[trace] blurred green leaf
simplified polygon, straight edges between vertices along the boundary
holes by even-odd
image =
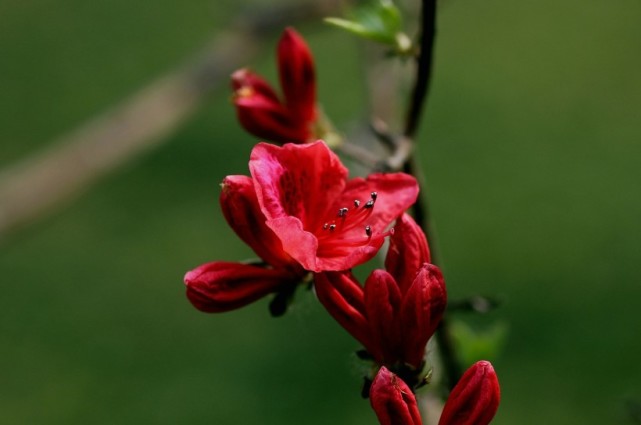
[[[402,16],[399,10],[391,0],[376,0],[371,3],[360,7],[354,10],[351,15],[350,19],[331,17],[325,19],[326,23],[330,24],[343,29],[356,35],[374,41],[393,46],[396,51],[402,53],[406,53],[411,50],[411,41],[402,31]]]
[[[457,347],[460,361],[467,367],[479,360],[493,360],[497,358],[504,345],[507,336],[508,326],[503,322],[495,322],[488,328],[481,330],[474,329],[466,323],[462,321],[453,321],[451,324],[451,333]]]

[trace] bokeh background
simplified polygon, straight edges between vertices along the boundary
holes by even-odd
[[[625,407],[641,397],[641,247],[641,3],[637,0],[543,0],[535,2],[506,0],[446,0],[440,4],[435,76],[420,148],[451,298],[480,293],[500,296],[504,304],[483,321],[504,323],[508,330],[503,350],[493,359],[502,384],[503,400],[495,424],[632,424]],[[270,319],[266,299],[239,311],[214,316],[198,312],[184,299],[183,272],[205,261],[244,259],[252,254],[225,225],[217,204],[218,184],[226,174],[247,173],[247,157],[255,140],[238,127],[225,85],[165,143],[108,175],[67,208],[11,235],[0,248],[0,424],[376,424],[368,403],[359,398],[361,368],[352,354],[357,345],[320,307],[311,294],[302,292],[285,318]],[[0,168],[24,158],[184,61],[230,22],[232,16],[252,10],[252,0],[153,1],[3,0],[0,4]],[[317,23],[300,27],[316,54],[322,104],[339,126],[347,126],[362,115],[361,46],[348,35]],[[272,49],[276,35],[252,66],[271,77],[275,77]]]

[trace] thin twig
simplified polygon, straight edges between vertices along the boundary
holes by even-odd
[[[415,139],[421,119],[429,89],[432,72],[434,41],[436,33],[436,0],[422,0],[419,42],[420,50],[417,60],[415,79],[403,133],[406,139],[410,141],[412,145],[416,143]],[[444,316],[435,334],[443,365],[445,384],[451,390],[458,381],[462,373],[461,367],[457,358],[454,345],[448,329],[448,319]],[[436,238],[429,211],[428,199],[424,191],[413,207],[414,217],[418,224],[423,228],[430,243],[433,264],[438,262],[438,256]],[[403,171],[418,178],[422,188],[425,189],[422,174],[411,149],[406,159],[403,163]]]
[[[219,34],[203,54],[188,64],[159,78],[114,108],[94,118],[70,133],[47,145],[45,149],[3,170],[0,174],[0,244],[8,232],[30,223],[70,201],[86,190],[101,177],[140,154],[160,145],[177,128],[200,107],[214,89],[227,82],[229,74],[237,68],[246,64],[256,52],[268,33],[278,30],[295,21],[314,19],[337,12],[341,0],[297,2],[275,9],[273,5],[264,11],[255,11],[236,20],[231,31]]]
[[[417,60],[417,64],[416,71],[410,104],[405,123],[404,134],[407,138],[413,139],[415,137],[421,118],[431,79],[432,70],[434,41],[436,32],[435,28],[436,16],[436,0],[422,0],[419,42],[420,50]]]
[[[336,147],[336,151],[345,155],[356,161],[363,166],[369,169],[374,169],[381,162],[380,157],[375,154],[369,150],[362,146],[345,141]]]

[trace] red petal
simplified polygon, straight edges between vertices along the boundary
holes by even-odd
[[[394,226],[394,232],[390,239],[390,246],[385,261],[385,269],[394,276],[401,289],[401,293],[405,293],[413,281],[422,265],[430,262],[430,254],[426,238],[422,230],[409,215],[403,214],[396,222]]]
[[[420,366],[423,359],[426,344],[435,331],[444,313],[447,301],[444,279],[438,267],[431,264],[425,264],[420,270],[404,297],[401,309],[401,324],[403,336],[404,360],[416,368]]]
[[[282,147],[261,143],[253,149],[249,166],[253,177],[259,204],[267,219],[267,223],[282,241],[284,250],[309,270],[320,271],[315,263],[317,242],[314,232],[321,227],[332,205],[332,200],[337,198],[343,190],[348,172],[339,159],[321,140],[313,144],[301,145],[288,144]]]
[[[350,271],[345,272],[329,272],[316,274],[314,286],[316,294],[320,301],[334,319],[355,338],[369,351],[373,348],[365,315],[364,300],[363,290]]]
[[[375,234],[367,238],[363,229],[359,229],[359,235],[363,240],[363,244],[359,246],[354,246],[354,244],[341,244],[340,241],[324,245],[319,242],[317,257],[315,261],[317,270],[337,271],[346,270],[366,262],[375,256],[383,244],[385,235],[380,233]],[[354,238],[359,237],[354,234]]]
[[[500,401],[500,390],[497,376],[491,364],[486,361],[479,361],[467,370],[454,388],[446,403],[438,425],[487,425],[494,417]]]
[[[376,358],[378,363],[392,365],[400,359],[401,343],[400,345],[401,332],[399,320],[396,316],[401,304],[401,294],[393,277],[384,270],[374,270],[367,279],[364,290],[365,298],[365,306],[373,342],[382,354],[383,358]]]
[[[420,414],[415,397],[411,390],[399,377],[395,375],[383,366],[377,374],[372,384],[370,391],[370,396],[371,404],[376,414],[381,425],[421,425],[422,423]]]
[[[306,143],[308,136],[308,130],[306,125],[302,125],[294,120],[283,105],[268,98],[259,93],[250,93],[243,96],[237,96],[234,100],[239,121],[245,130],[258,137],[280,143],[294,142],[295,143]]]
[[[292,258],[283,251],[281,242],[270,228],[266,225],[264,216],[258,204],[252,179],[246,176],[227,176],[223,182],[220,203],[222,211],[229,225],[243,241],[251,247],[264,261],[273,266],[290,266],[298,264]]]
[[[293,28],[286,28],[279,42],[277,52],[280,82],[283,90],[287,107],[294,117],[304,122],[310,123],[316,119],[316,88],[314,64],[311,52],[302,37]]]
[[[370,199],[370,193],[377,192],[377,198],[373,207],[372,213],[364,224],[370,225],[374,233],[381,233],[398,217],[402,215],[416,200],[419,190],[418,184],[415,178],[405,173],[392,173],[386,174],[377,173],[369,175],[366,179],[356,178],[349,181],[345,190],[336,205],[336,207],[353,205],[355,199],[363,203]]]
[[[242,307],[272,292],[276,291],[285,285],[296,283],[296,277],[286,270],[282,269],[268,269],[246,264],[227,262],[214,262],[204,264],[186,274],[184,280],[187,287],[187,296],[194,306],[198,309],[205,312],[224,312]]]
[[[279,104],[281,103],[276,93],[270,85],[263,78],[247,69],[243,68],[234,72],[231,77],[232,87],[235,97],[244,97],[250,92],[255,93],[265,99],[273,102]],[[244,90],[247,93],[243,93]]]

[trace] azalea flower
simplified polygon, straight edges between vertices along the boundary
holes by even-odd
[[[459,381],[452,391],[445,405],[439,421],[439,425],[488,425],[496,414],[500,400],[500,390],[497,376],[490,362],[480,361],[470,367]],[[383,366],[378,372],[370,388],[370,401],[381,425],[423,425],[416,399],[409,386],[399,377]]]
[[[258,201],[267,226],[274,232],[280,242],[279,248],[293,258],[305,269],[313,272],[347,270],[372,258],[381,247],[393,221],[415,202],[418,192],[418,184],[412,176],[402,173],[372,174],[365,178],[348,179],[348,171],[337,156],[321,141],[304,145],[287,144],[281,147],[260,142],[252,151],[249,165]]]
[[[315,279],[315,288],[318,298],[332,316],[363,345],[376,362],[402,374],[404,379],[413,384],[417,374],[422,369],[426,344],[438,326],[446,306],[446,291],[443,277],[438,267],[430,263],[429,249],[423,232],[409,215],[405,214],[397,220],[394,233],[390,239],[390,246],[385,263],[387,270],[374,270],[367,279],[363,288],[350,271],[316,274]]]
[[[389,174],[374,174],[366,178],[347,179],[347,171],[338,158],[321,140],[313,144],[301,145],[288,144],[282,147],[261,143],[253,149],[250,161],[251,177],[235,175],[226,177],[223,182],[220,204],[227,222],[241,239],[250,246],[262,260],[262,264],[253,264],[218,261],[203,264],[185,275],[188,297],[195,307],[205,312],[221,312],[241,307],[270,293],[281,293],[290,291],[305,278],[309,271],[336,270],[347,269],[366,261],[375,255],[389,231],[388,227],[395,217],[410,206],[416,199],[418,187],[414,178],[403,173]]]
[[[308,46],[300,35],[291,28],[286,28],[278,44],[277,53],[280,84],[283,91],[283,100],[278,96],[273,88],[262,78],[246,68],[236,71],[232,76],[233,99],[241,125],[250,133],[260,138],[280,143],[306,143],[314,140],[314,127],[317,117],[315,72],[313,58]]]

